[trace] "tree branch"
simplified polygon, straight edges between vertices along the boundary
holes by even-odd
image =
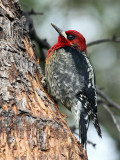
[[[90,144],[95,148],[96,146],[96,144],[91,141],[87,140],[87,143]]]
[[[40,50],[41,50],[41,56],[44,61],[45,59],[45,58],[44,54],[43,49],[47,49],[47,51],[50,47],[50,46],[46,39],[41,39],[37,34],[34,27],[33,21],[30,16],[32,14],[37,15],[38,14],[42,15],[42,13],[34,12],[34,10],[32,10],[28,12],[24,11],[23,10],[23,15],[26,17],[26,21],[25,28],[29,34],[31,39],[32,40],[36,41],[38,45]]]
[[[120,125],[118,124],[116,119],[114,115],[110,109],[108,109],[110,108],[106,106],[108,105],[103,104],[103,106],[107,111],[110,115],[119,133],[120,133]]]
[[[31,11],[28,12],[29,15],[43,15],[45,13],[39,12],[35,12],[32,8]]]
[[[72,125],[74,126],[70,127],[71,131],[79,137],[79,134],[74,131],[79,128],[76,128],[76,126]],[[96,144],[89,140],[87,140],[87,143],[90,144],[95,148],[96,146]]]
[[[87,44],[87,47],[91,47],[90,46],[98,44],[107,42],[111,42],[120,43],[120,38],[116,38],[115,34],[114,36],[113,34],[112,38],[108,38],[94,41]]]
[[[101,97],[107,102],[110,107],[113,107],[119,110],[120,110],[120,106],[112,100],[104,93],[99,89],[97,87],[97,94]]]

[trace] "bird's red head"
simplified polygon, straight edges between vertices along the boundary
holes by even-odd
[[[69,46],[81,51],[81,52],[85,52],[87,55],[86,45],[86,41],[82,34],[81,35],[78,31],[72,30],[65,31],[65,32],[58,28],[56,25],[52,24],[51,24],[59,34],[58,41],[54,46],[49,49],[47,54],[47,58],[52,54],[54,50],[67,46]]]

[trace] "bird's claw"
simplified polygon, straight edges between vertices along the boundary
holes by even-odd
[[[45,88],[47,86],[46,77],[42,77],[41,83],[42,83]]]

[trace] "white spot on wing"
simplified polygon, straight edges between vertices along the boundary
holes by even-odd
[[[93,68],[87,56],[85,55],[84,55],[87,63],[88,65],[88,70],[87,70],[89,73],[89,80],[88,89],[91,85],[90,79],[91,81],[92,79],[92,87],[95,88],[94,77],[94,73]]]
[[[91,87],[91,83],[89,83],[88,86],[89,89]]]

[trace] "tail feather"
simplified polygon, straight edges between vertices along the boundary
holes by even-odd
[[[91,120],[92,120],[93,123],[99,136],[102,137],[100,126],[98,120],[97,115],[93,110],[89,104],[88,105],[86,108],[86,110],[88,114],[89,115]]]
[[[84,112],[82,111],[80,115],[79,128],[79,138],[81,139],[81,143],[83,147],[85,147],[86,150],[87,138],[87,132],[89,124],[89,118],[87,114],[86,114],[84,110]]]
[[[88,115],[92,121],[94,125],[99,136],[102,137],[101,131],[98,120],[96,112],[94,111],[86,96],[82,95],[79,96],[81,97],[79,97],[82,103],[82,104]]]

